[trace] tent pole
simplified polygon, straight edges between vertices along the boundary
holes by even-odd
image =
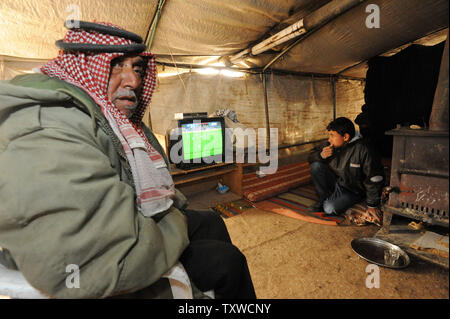
[[[147,33],[146,36],[145,42],[146,44],[148,42],[147,46],[149,52],[152,44],[156,29],[157,25],[161,12],[163,6],[165,2],[165,0],[159,0],[159,2],[157,6],[157,9],[154,14]],[[148,123],[149,129],[152,130],[152,122],[150,108],[147,113]],[[149,41],[149,43],[148,40],[149,34],[152,29],[153,29],[151,37]],[[153,24],[155,26],[152,28]]]
[[[4,72],[5,66],[4,59],[2,55],[0,55],[0,80],[5,80],[7,79],[2,77],[4,77],[5,70]]]
[[[152,29],[153,23],[157,14],[158,10],[159,4],[159,2],[156,7],[156,9],[154,13],[148,28],[145,39],[144,43],[147,43],[148,41],[148,37],[149,39],[150,32]],[[162,0],[158,0],[160,1]]]
[[[336,118],[336,84],[336,80],[337,80],[335,76],[332,76],[331,79],[332,98],[333,102],[333,120],[337,119]]]
[[[266,73],[263,72],[262,75],[263,84],[264,98],[265,109],[266,125],[266,145],[270,146],[270,123],[269,114],[268,101],[267,90],[266,77]]]
[[[284,70],[272,69],[271,73],[279,75],[289,75],[309,77],[312,76],[318,78],[329,78],[330,76],[334,76],[334,74],[325,74],[305,72],[286,71]],[[251,74],[259,74],[264,71],[260,68],[252,68],[248,69],[244,68],[240,68],[216,66],[208,66],[206,67],[221,70],[227,70],[238,71]],[[205,68],[205,65],[200,65],[175,63],[169,62],[157,61],[156,63],[159,65],[163,65],[171,67],[175,67],[187,69],[200,69]],[[363,78],[354,77],[350,76],[338,75],[338,78],[356,81],[364,82],[366,80]]]
[[[346,12],[360,4],[363,0],[342,0],[338,1],[332,1],[324,6],[309,14],[305,17],[274,35],[249,48],[246,49],[230,57],[230,61],[234,64],[247,55],[257,55],[285,42],[289,41],[293,38],[304,35],[299,39],[303,39],[310,33],[314,33],[328,23],[344,14]],[[278,55],[276,59],[277,59],[282,55]],[[271,61],[271,64],[276,61]],[[264,69],[265,69],[269,66],[267,65]],[[290,49],[293,46],[289,46]]]
[[[268,68],[282,56],[286,53],[292,48],[302,41],[303,39],[307,38],[308,34],[307,35],[303,37],[298,39],[293,43],[286,48],[273,59],[263,68],[263,73]]]
[[[147,43],[147,39],[150,32],[152,33],[149,40],[147,46],[149,51],[150,50],[154,37],[159,19],[161,14],[161,12],[166,0],[159,0],[158,6],[156,11],[153,17],[152,22],[149,28],[146,39],[146,43]]]
[[[449,39],[447,33],[447,37],[442,57],[441,62],[437,85],[432,106],[432,110],[430,116],[429,125],[430,131],[449,131]]]

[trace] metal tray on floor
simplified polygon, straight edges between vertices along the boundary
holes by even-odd
[[[410,259],[407,253],[397,246],[386,241],[382,240],[378,238],[357,238],[352,241],[351,244],[353,251],[361,257],[371,263],[385,267],[399,269],[407,267],[410,263]]]

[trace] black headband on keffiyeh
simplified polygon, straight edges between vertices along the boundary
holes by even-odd
[[[132,33],[110,23],[93,23],[81,21],[77,21],[71,24],[81,28],[70,28],[63,40],[56,41],[57,45],[64,49],[57,58],[50,61],[41,68],[42,72],[50,76],[54,76],[73,84],[81,88],[85,91],[100,105],[102,109],[108,105],[107,92],[111,61],[117,57],[125,55],[125,50],[122,52],[117,52],[116,48],[121,47],[125,48],[140,45],[139,50],[134,51],[134,53],[148,59],[146,74],[143,80],[143,86],[140,98],[140,102],[131,119],[132,123],[139,124],[151,99],[151,97],[156,85],[156,63],[154,55],[146,51],[142,52],[142,48],[143,44],[132,41],[138,39],[142,40],[139,36]],[[98,52],[99,47],[105,48],[110,47],[111,52]],[[85,51],[89,46],[93,46],[98,49],[91,51]],[[104,33],[95,30],[108,30],[112,34]],[[127,117],[123,114],[116,114],[123,119]],[[122,33],[129,36],[123,37],[117,36]],[[127,52],[133,54],[133,49]]]
[[[120,140],[131,166],[134,180],[136,186],[138,206],[144,215],[149,216],[168,209],[173,202],[171,198],[175,194],[173,181],[162,157],[150,144],[142,129],[142,119],[146,109],[149,104],[156,85],[156,65],[155,56],[149,52],[142,51],[141,38],[134,34],[110,23],[95,23],[76,21],[66,34],[62,41],[57,41],[57,45],[62,48],[57,57],[40,68],[43,73],[70,83],[84,90],[98,104],[113,130]],[[108,99],[107,94],[112,59],[125,55],[131,47],[134,55],[142,56],[148,61],[137,108],[130,119]],[[117,52],[116,47],[126,48]]]

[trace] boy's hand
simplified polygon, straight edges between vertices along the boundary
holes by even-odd
[[[320,156],[323,158],[321,159],[325,159],[331,156],[332,156],[333,152],[333,146],[331,145],[323,148],[321,154],[320,152]]]

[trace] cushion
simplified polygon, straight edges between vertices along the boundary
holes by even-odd
[[[310,166],[308,162],[300,162],[279,167],[276,173],[262,177],[259,177],[256,172],[243,175],[243,196],[250,201],[255,202],[263,200],[287,191],[292,188],[311,183]]]

